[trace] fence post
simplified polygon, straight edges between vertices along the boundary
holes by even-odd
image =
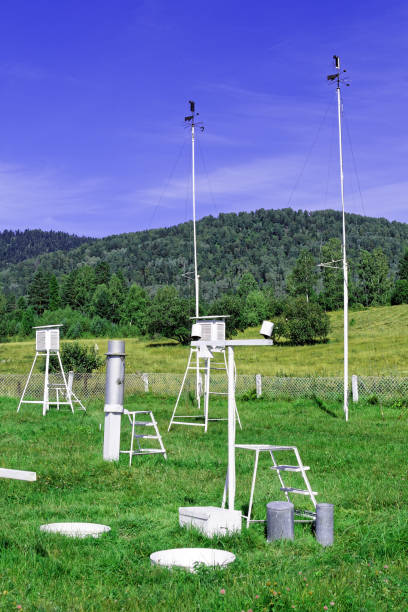
[[[149,392],[149,382],[148,375],[147,373],[143,373],[141,378],[144,384],[144,390],[146,393]]]
[[[262,395],[262,379],[261,374],[256,374],[255,378],[256,388],[256,394],[257,398],[260,398]]]
[[[358,393],[358,379],[357,375],[352,375],[352,401],[354,402],[358,402],[359,398]]]

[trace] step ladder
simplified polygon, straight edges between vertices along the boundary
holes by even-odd
[[[128,416],[131,427],[131,443],[130,450],[121,450],[120,453],[129,454],[129,466],[133,465],[132,464],[133,455],[162,454],[166,460],[167,458],[167,454],[155,419],[152,411],[129,411],[125,409],[124,414]],[[145,439],[152,440],[157,440],[160,448],[142,448],[140,441]],[[155,434],[139,433],[136,432],[136,428],[144,428],[149,427],[154,429]],[[149,420],[139,420],[142,415],[148,415]],[[137,449],[134,448],[136,440]]]
[[[301,495],[309,497],[314,508],[314,511],[311,511],[303,509],[295,509],[294,514],[300,518],[295,518],[295,522],[310,522],[316,520],[316,501],[315,496],[319,494],[312,490],[308,477],[306,473],[311,467],[303,465],[298,449],[294,446],[276,447],[276,450],[283,451],[290,451],[294,452],[296,459],[296,465],[286,465],[277,463],[273,451],[270,452],[271,457],[274,465],[269,469],[276,471],[281,484],[280,490],[284,492],[287,501],[291,502],[290,495]],[[305,488],[287,487],[283,479],[283,473],[286,472],[297,473],[301,474],[304,482]]]
[[[251,519],[252,510],[259,458],[260,453],[265,452],[269,453],[273,464],[270,469],[277,473],[281,486],[280,490],[284,492],[287,501],[292,502],[290,495],[297,494],[309,497],[315,511],[311,511],[304,509],[295,509],[294,513],[296,517],[294,522],[311,522],[315,520],[316,516],[316,501],[315,497],[318,493],[312,490],[306,473],[310,468],[302,463],[298,449],[294,446],[283,446],[264,444],[236,444],[235,448],[255,452],[254,466],[247,515],[242,515],[246,520],[246,526],[253,522],[265,522],[265,520]],[[301,474],[303,479],[305,488],[301,488],[286,486],[282,476],[285,472]],[[280,464],[276,461],[275,452],[294,452],[296,460],[296,465]],[[221,508],[225,508],[227,496],[228,478],[227,472]]]

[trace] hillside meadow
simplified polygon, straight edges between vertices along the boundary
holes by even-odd
[[[408,305],[378,307],[360,311],[351,311],[349,318],[349,364],[350,374],[355,373],[361,375],[385,375],[408,376]],[[331,331],[328,344],[298,347],[283,345],[276,345],[271,348],[241,348],[235,352],[238,372],[242,374],[260,373],[267,376],[341,376],[343,364],[343,311],[330,313]],[[127,338],[126,343],[126,367],[129,372],[182,372],[185,367],[189,349],[170,340],[162,339],[143,339]],[[34,353],[34,341],[4,343],[0,345],[0,373],[26,373],[30,369]],[[96,343],[100,355],[106,353],[108,340],[104,338],[80,339],[79,342],[94,348]],[[260,337],[258,328],[250,328],[237,337]]]

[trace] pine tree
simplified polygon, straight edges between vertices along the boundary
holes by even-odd
[[[115,274],[111,276],[108,289],[109,291],[109,296],[111,311],[111,320],[116,323],[119,322],[120,318],[121,309],[124,301],[124,289],[122,280]]]
[[[48,306],[49,310],[54,311],[60,307],[61,301],[60,297],[58,281],[54,274],[50,276],[49,285],[49,304]]]
[[[102,284],[97,286],[93,295],[90,307],[91,314],[110,320],[111,319],[112,311],[111,307],[110,294],[108,288],[105,284]]]
[[[49,275],[40,268],[39,268],[35,274],[33,279],[30,285],[28,295],[29,299],[29,303],[34,309],[36,313],[40,314],[49,307]]]
[[[406,249],[405,252],[401,258],[399,263],[398,274],[399,279],[408,281],[408,249]]]
[[[110,267],[106,261],[102,260],[103,261],[98,262],[95,268],[95,279],[96,285],[103,284],[109,285],[108,284],[111,276]]]

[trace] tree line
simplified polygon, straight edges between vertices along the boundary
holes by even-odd
[[[63,323],[62,335],[67,338],[121,336],[163,336],[184,343],[189,341],[191,322],[189,318],[194,312],[193,295],[187,296],[174,286],[165,284],[153,291],[137,283],[129,283],[121,271],[112,272],[109,262],[99,261],[94,265],[81,265],[58,278],[55,274],[41,267],[37,269],[25,295],[18,297],[11,293],[0,292],[0,335],[2,339],[31,337],[33,325]],[[231,335],[250,326],[258,326],[265,318],[275,321],[275,341],[299,344],[326,341],[329,331],[329,321],[326,312],[343,308],[343,279],[341,242],[332,237],[321,248],[321,261],[330,265],[319,267],[319,261],[309,249],[302,249],[292,268],[285,277],[285,293],[277,291],[273,282],[260,282],[249,270],[239,275],[234,290],[227,290],[213,300],[201,300],[200,315],[228,315],[227,332]],[[376,305],[408,303],[408,249],[400,260],[396,274],[391,273],[387,256],[379,246],[370,251],[361,250],[358,260],[351,264],[349,287],[350,306],[356,309]]]
[[[341,237],[342,225],[341,213],[331,210],[310,212],[287,209],[221,214],[217,217],[205,217],[197,222],[198,250],[198,267],[200,275],[200,295],[205,302],[211,303],[222,295],[236,291],[241,276],[246,272],[251,272],[260,287],[272,286],[276,295],[284,295],[287,291],[287,277],[293,268],[303,248],[307,248],[318,263],[326,260],[323,248],[332,238]],[[53,235],[26,233],[9,237],[9,247],[1,251],[0,266],[0,282],[5,292],[27,297],[29,287],[38,268],[56,276],[60,285],[66,275],[85,264],[95,267],[97,263],[105,261],[113,273],[122,273],[128,285],[135,283],[143,287],[152,295],[163,285],[174,285],[182,297],[189,297],[190,291],[184,275],[192,271],[192,222],[174,226],[106,237],[92,240],[86,239],[73,249],[74,241]],[[350,214],[346,214],[348,254],[351,281],[358,281],[356,275],[362,249],[371,252],[379,246],[387,257],[392,275],[396,273],[404,245],[408,245],[408,224]]]

